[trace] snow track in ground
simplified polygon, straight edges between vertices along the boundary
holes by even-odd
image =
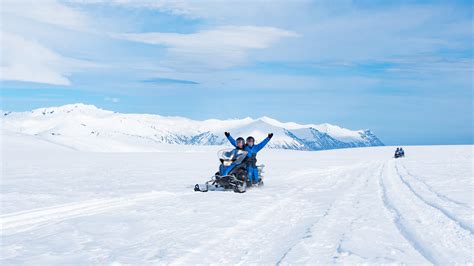
[[[175,196],[175,193],[159,192],[150,192],[137,195],[133,195],[126,197],[120,197],[113,199],[104,199],[90,200],[82,202],[77,202],[55,206],[13,213],[0,216],[0,222],[3,235],[10,235],[35,229],[44,226],[50,225],[78,217],[89,216],[109,211],[120,208],[136,205],[145,201],[157,200],[162,198]]]
[[[448,197],[441,195],[433,190],[424,182],[410,174],[406,167],[401,166],[404,169],[405,175],[400,174],[400,170],[397,164],[396,169],[397,173],[404,184],[421,200],[428,205],[439,210],[441,212],[447,217],[460,225],[463,229],[467,230],[472,234],[474,234],[474,228],[472,224],[474,218],[472,215],[473,209],[463,204],[450,199]],[[457,213],[459,213],[459,217]]]
[[[381,168],[378,163],[373,163],[366,167],[358,169],[351,174],[351,183],[348,188],[335,195],[336,199],[327,210],[321,220],[311,226],[305,236],[300,239],[284,257],[282,263],[324,264],[343,263],[363,263],[369,261],[380,263],[391,263],[396,261],[408,263],[426,262],[396,231],[396,227],[390,220],[390,216],[384,212],[384,207],[379,198],[378,174]],[[368,239],[372,243],[367,243]]]
[[[389,161],[383,174],[381,183],[385,201],[386,207],[394,212],[396,222],[402,235],[429,261],[434,264],[441,265],[472,262],[472,244],[474,240],[472,233],[461,226],[458,221],[454,220],[439,208],[434,206],[419,196],[397,171],[397,162]],[[465,258],[465,261],[459,261],[459,258]]]
[[[237,261],[244,264],[253,262],[256,258],[281,257],[275,263],[279,263],[284,258],[284,254],[290,250],[294,243],[305,237],[309,229],[322,218],[326,215],[337,195],[329,196],[329,201],[317,202],[321,192],[350,188],[353,184],[352,173],[356,167],[341,174],[340,170],[327,172],[319,178],[320,185],[310,186],[313,180],[315,170],[293,176],[298,179],[301,184],[306,184],[306,189],[296,187],[278,195],[278,199],[269,206],[259,206],[249,211],[255,214],[246,216],[234,226],[226,229],[222,232],[218,232],[203,241],[204,243],[184,256],[171,263],[174,264],[191,264],[199,254],[207,254],[200,262],[205,263],[230,263]],[[272,238],[267,237],[272,234]]]
[[[286,263],[288,258],[292,255],[298,246],[303,245],[308,254],[298,259],[302,260],[297,263],[324,263],[329,261],[310,261],[321,258],[328,259],[326,258],[336,259],[332,254],[340,252],[340,245],[343,237],[346,232],[340,229],[349,227],[358,217],[352,215],[347,211],[357,206],[359,202],[356,198],[362,188],[367,185],[364,176],[364,170],[369,169],[367,167],[356,169],[352,169],[343,176],[334,175],[333,177],[338,179],[342,177],[346,182],[344,187],[331,187],[332,191],[341,189],[346,192],[342,195],[337,195],[333,194],[333,198],[330,200],[330,204],[325,208],[322,208],[322,213],[311,223],[307,226],[304,234],[294,243],[290,247],[276,264],[282,264]],[[349,215],[341,219],[332,219],[341,213],[346,211]],[[328,228],[323,231],[318,231],[322,225]],[[312,238],[311,245],[306,245],[307,240]],[[314,258],[307,256],[314,252],[321,254],[313,254]],[[321,241],[313,239],[322,236]],[[336,232],[331,228],[337,228]],[[309,257],[311,260],[307,261]]]

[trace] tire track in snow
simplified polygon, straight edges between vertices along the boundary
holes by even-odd
[[[88,216],[116,209],[135,205],[141,201],[154,200],[162,198],[177,196],[173,193],[157,191],[152,192],[142,193],[125,197],[121,197],[109,199],[100,199],[77,202],[30,210],[1,215],[0,220],[2,235],[10,235],[35,229],[52,224],[58,223],[66,220],[73,219],[77,217]]]
[[[472,253],[471,249],[474,239],[470,232],[460,228],[458,224],[447,217],[437,209],[427,204],[417,197],[403,182],[397,174],[393,159],[387,163],[384,173],[380,175],[380,183],[382,195],[382,199],[387,209],[393,213],[394,217],[394,222],[402,235],[426,259],[433,264],[438,265],[442,265],[460,263],[466,263],[472,260]],[[453,258],[462,258],[466,261],[454,261]]]
[[[455,222],[456,223],[463,229],[468,231],[472,234],[474,234],[474,230],[472,226],[464,221],[448,210],[444,208],[439,204],[432,201],[426,199],[418,193],[410,183],[401,175],[397,164],[395,166],[397,174],[402,182],[403,182],[414,195],[426,204],[436,209],[442,213],[448,218]]]

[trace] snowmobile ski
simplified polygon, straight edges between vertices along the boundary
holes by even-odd
[[[209,188],[208,190],[208,185],[206,184],[202,185],[196,184],[194,187],[194,191],[199,192],[197,191],[202,192],[208,192]]]

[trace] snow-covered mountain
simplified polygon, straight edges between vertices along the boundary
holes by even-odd
[[[255,137],[257,142],[261,140],[270,132],[274,132],[274,137],[267,147],[274,148],[301,150],[321,150],[354,147],[379,146],[384,144],[369,130],[360,130],[354,131],[330,124],[312,125],[314,124],[302,125],[290,122],[286,124],[267,117],[223,120],[209,119],[202,122],[181,117],[166,117],[157,115],[141,114],[123,114],[100,109],[92,105],[78,104],[71,104],[58,107],[39,108],[29,112],[4,112],[2,118],[3,130],[37,136],[48,141],[60,144],[80,150],[93,151],[150,151],[159,149],[160,145],[167,144],[208,145],[222,145],[227,144],[223,131],[230,131],[234,137],[251,135]]]

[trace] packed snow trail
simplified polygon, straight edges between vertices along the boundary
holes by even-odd
[[[384,264],[388,263],[441,265],[473,262],[473,186],[471,146],[435,147],[409,147],[410,156],[399,160],[391,159],[392,148],[373,148],[315,152],[301,152],[277,150],[264,150],[258,159],[266,164],[265,186],[242,194],[227,192],[196,193],[192,191],[194,183],[205,181],[216,169],[218,162],[215,157],[216,147],[178,147],[158,153],[88,153],[59,150],[44,144],[39,151],[6,146],[4,158],[8,158],[2,170],[1,200],[3,209],[0,218],[2,234],[0,263],[4,265],[19,264],[53,265],[62,264],[88,265],[93,264],[251,264],[256,263],[282,265],[295,264]],[[438,154],[454,154],[450,162]]]

